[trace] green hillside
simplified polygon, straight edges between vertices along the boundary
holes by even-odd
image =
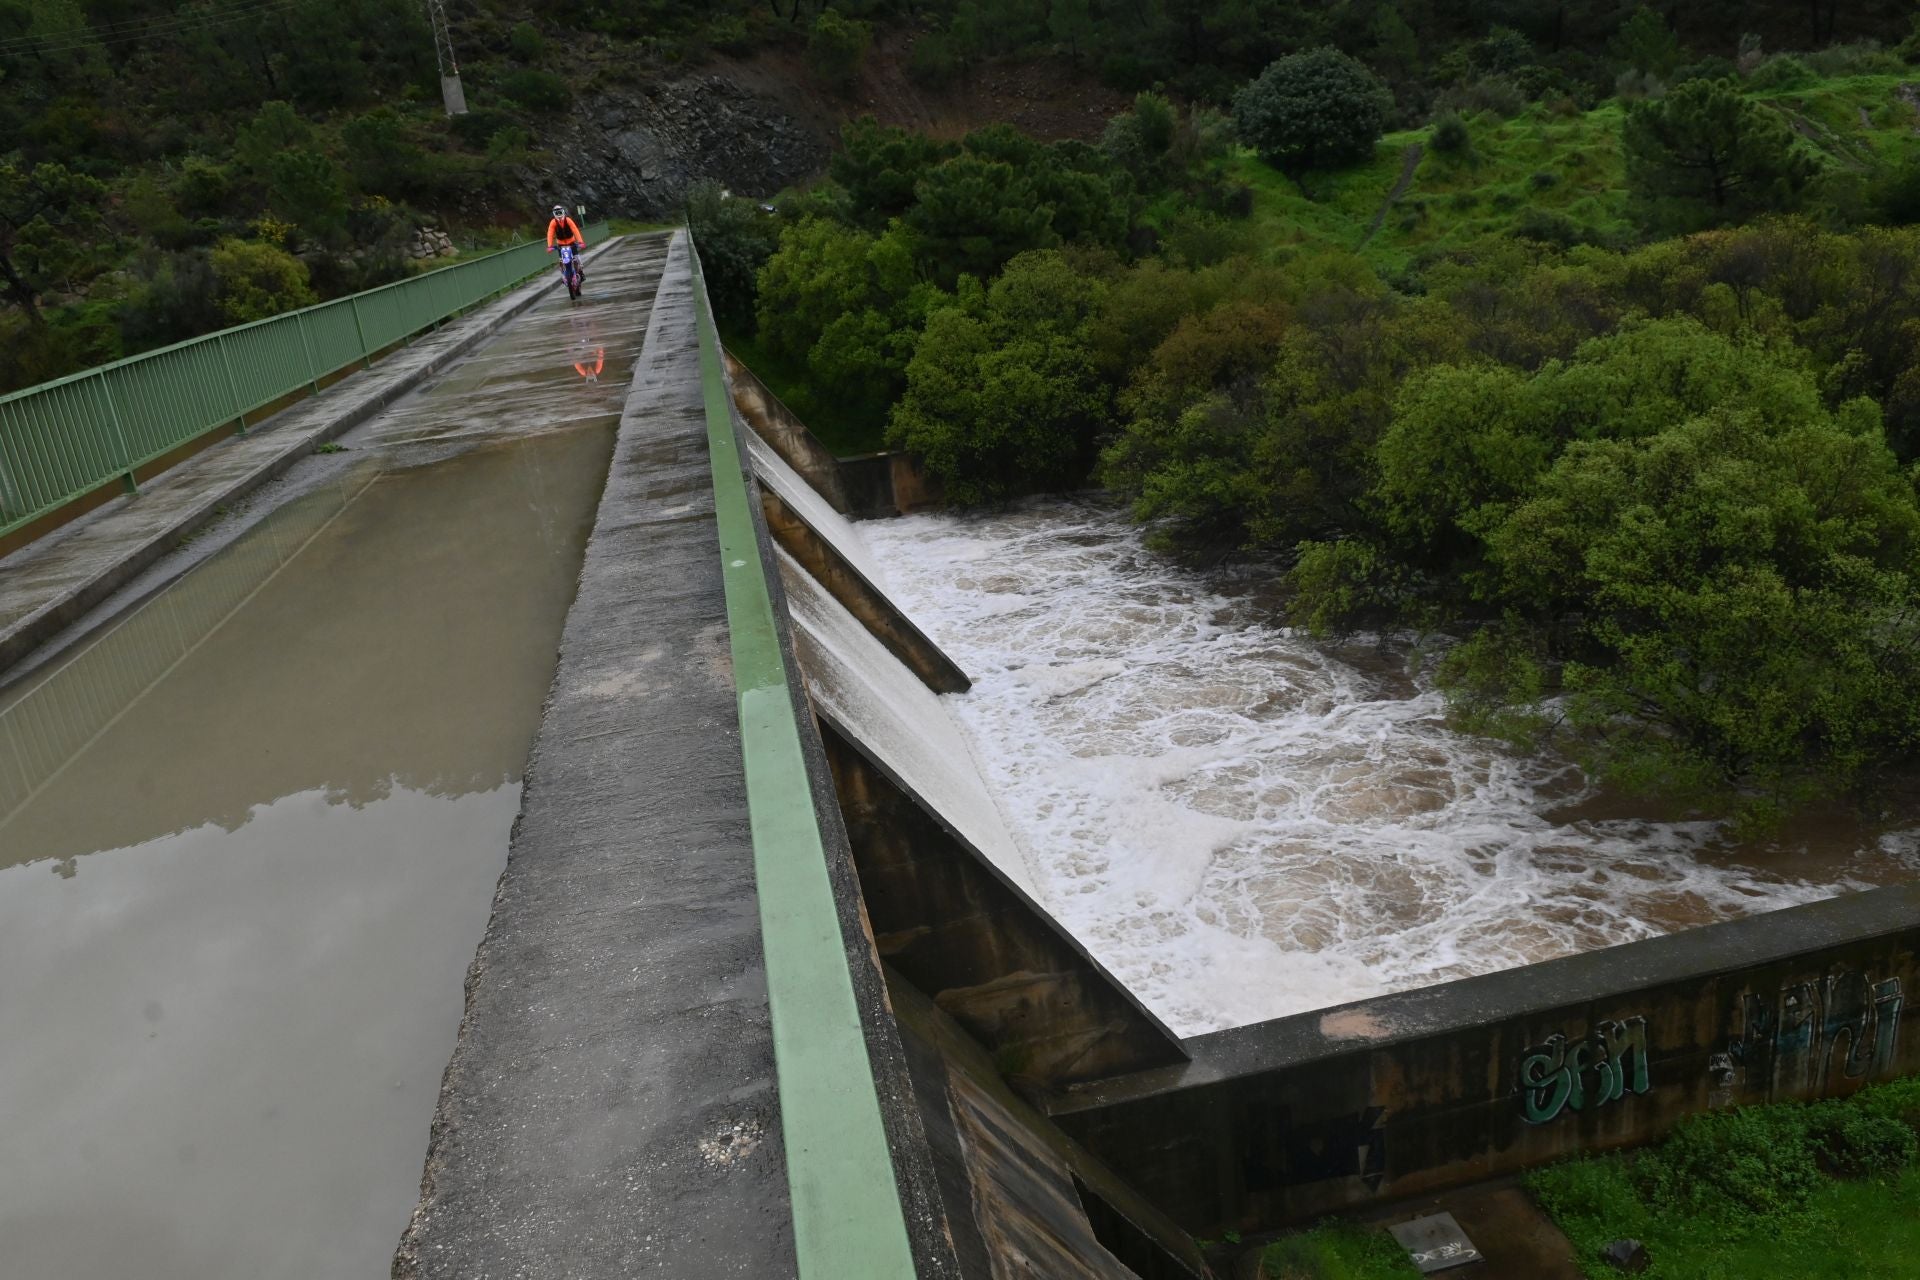
[[[1244,150],[1230,162],[1230,173],[1254,191],[1251,239],[1261,247],[1307,246],[1356,250],[1384,274],[1397,275],[1427,256],[1461,248],[1487,235],[1523,232],[1562,243],[1624,244],[1637,234],[1628,215],[1620,131],[1624,107],[1614,99],[1583,113],[1566,104],[1533,103],[1508,120],[1486,111],[1466,118],[1470,147],[1450,155],[1433,147],[1433,127],[1391,133],[1379,140],[1371,163],[1307,179],[1306,191]],[[1784,115],[1799,136],[1799,145],[1820,159],[1828,185],[1845,187],[1920,157],[1920,114],[1905,95],[1908,81],[1900,75],[1852,75],[1747,94]]]

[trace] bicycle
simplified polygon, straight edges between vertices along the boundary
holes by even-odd
[[[576,258],[575,246],[563,245],[558,247],[560,258],[560,270],[571,300],[578,300],[581,294],[581,287],[584,277]]]

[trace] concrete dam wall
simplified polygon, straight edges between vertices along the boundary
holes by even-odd
[[[718,346],[691,243],[676,236],[655,298],[487,934],[469,975],[466,1023],[443,1085],[420,1205],[394,1267],[403,1276],[1189,1277],[1216,1274],[1195,1239],[1263,1230],[1521,1170],[1581,1150],[1649,1142],[1688,1113],[1751,1102],[1837,1094],[1920,1067],[1906,995],[1919,979],[1920,889],[1886,889],[1206,1035],[1178,1038],[1050,913],[1007,814],[940,696],[967,689],[968,675],[899,607],[850,518],[894,514],[929,500],[910,459],[885,455],[843,466]]]

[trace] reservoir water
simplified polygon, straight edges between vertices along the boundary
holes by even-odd
[[[1121,511],[1095,501],[1047,501],[984,517],[917,516],[858,525],[899,604],[975,679],[971,691],[944,700],[973,743],[1049,908],[1178,1032],[1192,1034],[1527,963],[1911,878],[1920,864],[1920,826],[1825,815],[1766,841],[1740,843],[1714,822],[1683,820],[1594,792],[1565,760],[1524,757],[1449,729],[1425,659],[1409,641],[1321,645],[1276,623],[1275,605],[1243,577],[1196,574],[1148,551]]]
[[[629,243],[589,270],[586,305],[548,298],[477,353],[348,438],[351,451],[303,465],[326,473],[94,640],[0,695],[0,1206],[0,1272],[10,1280],[357,1280],[384,1275],[416,1198],[430,1119],[461,1018],[463,982],[504,863],[521,783],[662,255],[654,245]]]

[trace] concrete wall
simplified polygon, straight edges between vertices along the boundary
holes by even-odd
[[[1151,1202],[1195,1233],[1271,1228],[1326,1213],[1522,1170],[1572,1154],[1654,1141],[1686,1115],[1714,1108],[1851,1093],[1868,1082],[1920,1070],[1920,1050],[1908,997],[1920,979],[1920,888],[1886,889],[1188,1040],[1190,1065],[1068,1090],[1052,1107],[1056,1120]]]
[[[909,454],[889,451],[855,456],[839,460],[840,483],[848,505],[847,514],[856,519],[880,518],[938,509],[944,505],[944,490],[937,480],[927,474],[917,458]]]
[[[732,399],[740,418],[842,515],[854,515],[842,486],[838,460],[756,375],[728,351],[725,358]]]

